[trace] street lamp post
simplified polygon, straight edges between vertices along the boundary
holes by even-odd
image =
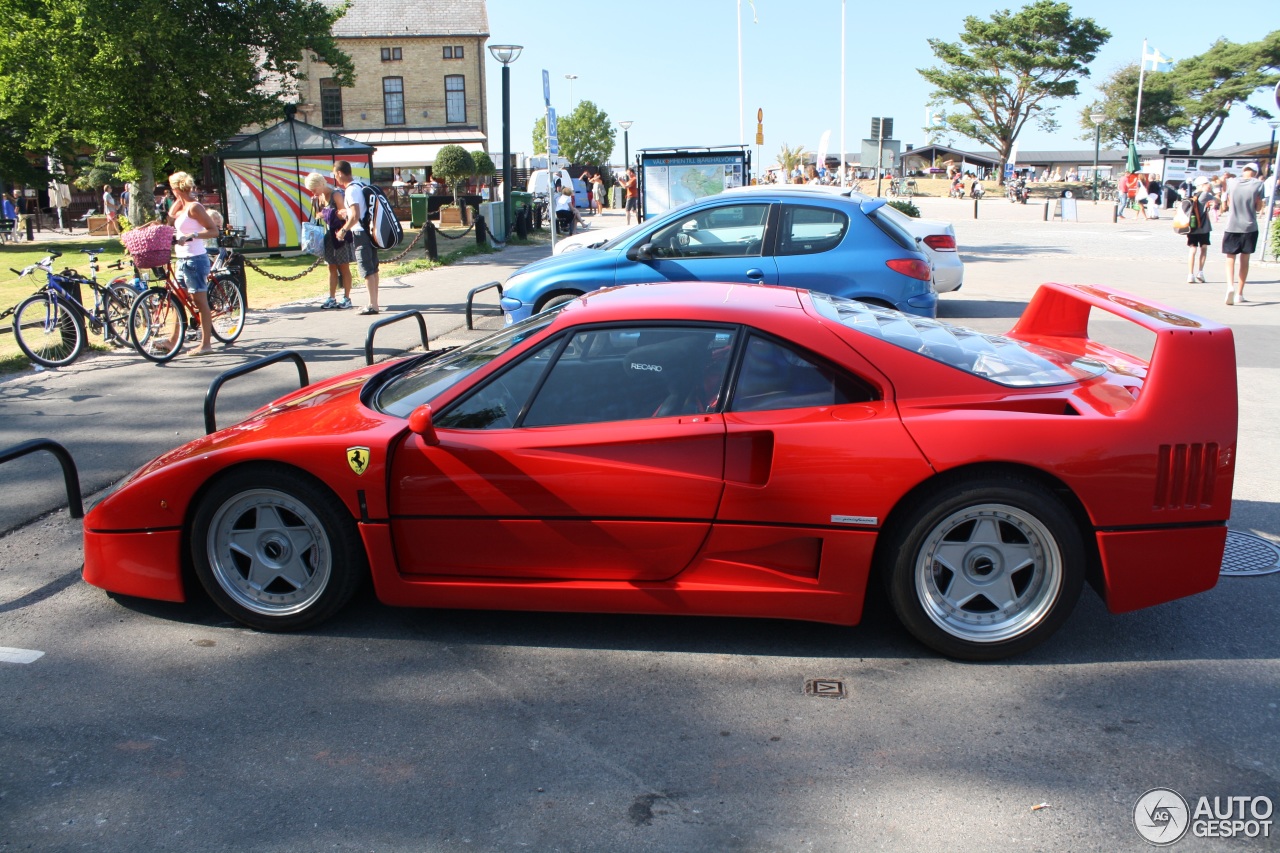
[[[564,74],[565,79],[569,81],[570,87],[570,102],[571,107],[576,104],[573,97],[573,88],[574,82],[579,76],[575,74]]]
[[[1090,114],[1090,118],[1095,125],[1095,149],[1093,165],[1093,198],[1095,206],[1098,202],[1099,192],[1099,177],[1098,173],[1099,167],[1100,141],[1100,127],[1102,122],[1105,118],[1104,114],[1100,112],[1094,112]]]
[[[1272,120],[1267,123],[1271,129],[1271,136],[1268,147],[1269,165],[1271,173],[1271,187],[1272,193],[1267,206],[1267,216],[1263,234],[1263,246],[1260,258],[1266,260],[1271,237],[1271,226],[1277,201],[1277,187],[1280,187],[1280,179],[1277,172],[1277,155],[1276,140],[1276,131],[1280,124],[1280,120]],[[1277,105],[1280,106],[1280,83],[1277,83]],[[1271,251],[1275,252],[1275,246],[1270,246]],[[1264,183],[1267,176],[1263,176]]]
[[[628,132],[633,123],[632,120],[618,121],[618,126],[622,128],[624,132],[624,169],[630,167],[629,154],[629,141]]]
[[[502,240],[506,240],[509,234],[511,218],[510,205],[514,174],[514,157],[511,151],[510,134],[510,80],[509,65],[519,57],[523,49],[521,45],[490,45],[489,50],[494,58],[502,64],[502,128],[503,148],[502,163],[504,191],[503,196],[503,205]]]

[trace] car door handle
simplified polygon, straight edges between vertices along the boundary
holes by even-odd
[[[764,271],[758,268],[750,268],[745,273],[745,277],[758,281],[764,279]]]

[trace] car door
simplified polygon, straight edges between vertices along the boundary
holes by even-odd
[[[745,340],[742,361],[725,413],[727,436],[725,493],[717,519],[717,524],[827,527],[835,525],[867,530],[877,529],[894,503],[908,488],[930,474],[928,466],[906,432],[891,401],[886,400],[874,377],[864,378],[836,366],[818,356],[768,336],[754,332]]]
[[[616,284],[626,284],[665,281],[719,281],[770,284],[778,284],[777,264],[767,249],[770,233],[770,219],[776,206],[768,202],[741,202],[719,204],[688,211],[665,219],[658,227],[632,245],[617,267]]]
[[[413,433],[405,438],[393,460],[391,525],[401,571],[410,574],[605,581],[654,581],[672,577],[690,563],[708,533],[723,491],[724,425],[722,415],[706,413],[717,405],[736,331],[717,327],[640,325],[583,330],[560,337],[465,395],[435,418],[439,445],[429,446]]]

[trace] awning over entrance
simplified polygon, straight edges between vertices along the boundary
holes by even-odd
[[[469,152],[485,151],[485,135],[477,130],[402,131],[388,130],[352,131],[346,134],[353,139],[376,148],[373,158],[374,165],[379,168],[404,167],[410,168],[432,166],[442,147],[451,144],[459,145]]]

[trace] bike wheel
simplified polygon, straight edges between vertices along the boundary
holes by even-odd
[[[133,346],[129,330],[132,302],[137,293],[126,285],[112,283],[103,292],[103,304],[105,316],[104,337],[117,347]]]
[[[56,301],[47,294],[34,294],[21,302],[15,309],[13,327],[15,338],[22,352],[31,360],[45,367],[58,367],[67,365],[75,360],[84,348],[86,335],[82,319],[72,310]]]
[[[211,312],[212,332],[215,338],[224,343],[233,343],[243,331],[245,312],[245,307],[241,292],[234,282],[224,279],[217,279],[210,284],[208,290],[208,300]]]
[[[165,288],[155,287],[138,296],[131,308],[129,324],[129,333],[134,346],[144,358],[162,364],[173,358],[183,346],[187,325],[184,309],[178,299]]]

